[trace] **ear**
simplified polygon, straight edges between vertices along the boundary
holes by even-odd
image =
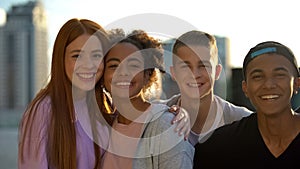
[[[174,81],[176,81],[175,70],[174,71],[174,66],[170,66],[170,70],[171,76]]]
[[[216,80],[218,80],[221,74],[222,69],[222,65],[221,64],[217,64],[216,66],[215,79]]]
[[[246,97],[248,98],[247,84],[246,81],[243,80],[242,83],[242,89]]]
[[[300,77],[296,77],[294,80],[294,86],[293,84],[294,92],[293,92],[295,95],[298,94],[298,90],[300,87]]]

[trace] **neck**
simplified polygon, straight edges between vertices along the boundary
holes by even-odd
[[[264,137],[269,138],[271,139],[269,140],[276,140],[280,138],[286,138],[290,135],[294,135],[299,132],[300,127],[299,120],[299,115],[295,114],[291,109],[289,109],[285,111],[285,112],[275,116],[270,116],[259,113],[257,114],[258,122],[258,126],[261,133]]]
[[[116,98],[114,102],[117,109],[118,114],[118,119],[119,123],[125,124],[129,124],[140,116],[147,110],[150,105],[150,103],[145,101],[142,97],[137,97],[129,99]]]
[[[75,87],[72,89],[72,94],[73,100],[81,100],[85,98],[86,98],[87,94],[87,91],[84,91]]]
[[[264,141],[266,145],[272,154],[276,157],[277,157],[283,153],[299,133],[300,131],[300,116],[296,114],[290,109],[285,112],[283,112],[279,115],[276,115],[276,117],[267,116],[263,114],[258,113],[257,115],[258,121],[258,127]]]

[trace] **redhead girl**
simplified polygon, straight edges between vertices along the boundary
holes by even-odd
[[[104,124],[97,122],[98,135],[94,132],[86,133],[85,128],[90,123],[81,123],[85,120],[80,121],[78,117],[86,117],[88,111],[90,115],[97,114],[102,106],[97,104],[95,97],[95,92],[102,92],[94,90],[96,86],[100,85],[99,80],[102,76],[103,72],[103,65],[102,58],[108,47],[109,43],[108,37],[104,29],[99,25],[92,21],[84,19],[71,19],[64,24],[57,35],[54,45],[52,57],[51,76],[50,80],[46,87],[40,91],[29,105],[23,116],[20,126],[19,156],[18,163],[19,169],[46,169],[50,168],[61,169],[93,169],[98,167],[101,157],[104,152],[101,146],[107,146],[107,142],[108,128]],[[98,139],[98,145],[93,141]]]

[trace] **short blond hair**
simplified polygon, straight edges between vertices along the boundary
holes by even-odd
[[[218,64],[218,50],[215,37],[205,32],[194,30],[190,31],[189,31],[183,34],[178,38],[176,40],[173,47],[172,54],[173,52],[173,56],[172,58],[174,64],[174,60],[176,57],[178,48],[185,46],[188,47],[191,45],[195,45],[204,46],[210,49],[210,54],[216,64]]]

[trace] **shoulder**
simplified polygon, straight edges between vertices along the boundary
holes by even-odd
[[[239,157],[242,152],[246,152],[245,149],[249,150],[249,144],[257,143],[256,133],[258,133],[257,124],[256,113],[252,113],[252,114],[230,124],[227,124],[216,129],[211,135],[205,142],[197,143],[195,146],[194,166],[202,165],[207,166],[212,166],[208,161],[215,160],[224,162],[228,162],[225,159]],[[218,164],[212,164],[215,165],[220,165]]]
[[[151,104],[151,107],[152,119],[149,125],[151,124],[154,125],[158,125],[155,127],[159,127],[163,129],[168,128],[172,125],[171,122],[171,120],[176,116],[173,113],[169,112],[169,106],[168,106],[164,104],[160,104],[155,103]]]
[[[300,106],[298,107],[294,110],[294,111],[298,113],[300,113]]]
[[[160,153],[156,155],[162,155],[160,154],[164,152],[168,152],[169,153],[164,153],[165,156],[172,156],[177,154],[181,152],[184,152],[191,155],[191,158],[194,152],[194,148],[193,147],[188,141],[184,141],[183,135],[179,136],[177,132],[175,132],[175,129],[176,125],[172,125],[171,121],[175,116],[174,114],[169,112],[166,105],[163,106],[159,105],[151,105],[162,111],[161,113],[157,113],[156,115],[159,115],[156,119],[148,123],[143,136],[144,137],[148,138],[149,137],[153,138],[153,144],[157,148],[153,148],[155,149],[154,154],[158,153]]]
[[[240,138],[247,134],[247,133],[251,131],[257,126],[257,122],[256,113],[252,113],[252,114],[246,117],[244,117],[240,120],[235,121],[229,124],[225,124],[225,125],[218,128],[214,131],[212,135],[208,140],[216,140],[214,141],[223,140],[228,140]]]
[[[180,100],[181,95],[179,94],[175,94],[177,95],[174,95],[168,99],[162,100],[156,100],[152,101],[152,103],[156,103],[165,104],[169,106],[176,105],[177,105],[179,98]]]
[[[217,102],[221,104],[224,108],[224,111],[229,111],[242,112],[246,114],[251,114],[252,112],[252,111],[243,106],[239,106],[232,103],[220,97],[215,95],[215,98]]]
[[[168,100],[167,104],[168,106],[177,105],[179,100],[180,100],[181,96],[181,94],[178,94],[173,96],[169,99]]]
[[[50,97],[46,97],[42,99],[35,102],[32,106],[27,109],[23,116],[20,125],[21,134],[25,130],[29,130],[30,136],[30,137],[35,138],[41,138],[45,135],[47,127],[47,125],[49,125],[51,117],[51,101]]]
[[[49,115],[50,111],[51,113],[51,100],[49,96],[45,96],[47,97],[41,99],[41,100],[36,101],[36,102],[26,109],[24,116],[29,116],[29,114],[34,114],[35,117],[41,120],[43,118],[45,118],[45,116]]]
[[[223,111],[224,115],[225,123],[230,123],[234,121],[239,120],[244,117],[248,116],[253,113],[253,112],[245,107],[241,106],[234,105],[234,104],[227,101],[223,99],[218,96],[215,95],[215,99],[218,104],[218,105],[222,106]]]
[[[39,103],[38,108],[46,111],[50,111],[51,107],[51,98],[48,96],[45,97],[45,98],[39,101]]]
[[[40,123],[42,124],[45,122],[49,121],[51,112],[51,101],[50,97],[46,96],[46,97],[31,104],[26,110],[23,116],[23,120],[26,121],[36,121],[36,123]]]
[[[175,129],[176,125],[172,125],[171,121],[175,116],[174,114],[169,112],[168,109],[169,107],[165,105],[161,104],[152,104],[151,107],[151,113],[145,125],[144,132],[144,137],[147,137],[155,135],[160,135],[163,133],[162,137],[163,136],[165,135],[169,135],[176,134],[178,137],[178,135],[179,134],[174,132],[174,127]]]

